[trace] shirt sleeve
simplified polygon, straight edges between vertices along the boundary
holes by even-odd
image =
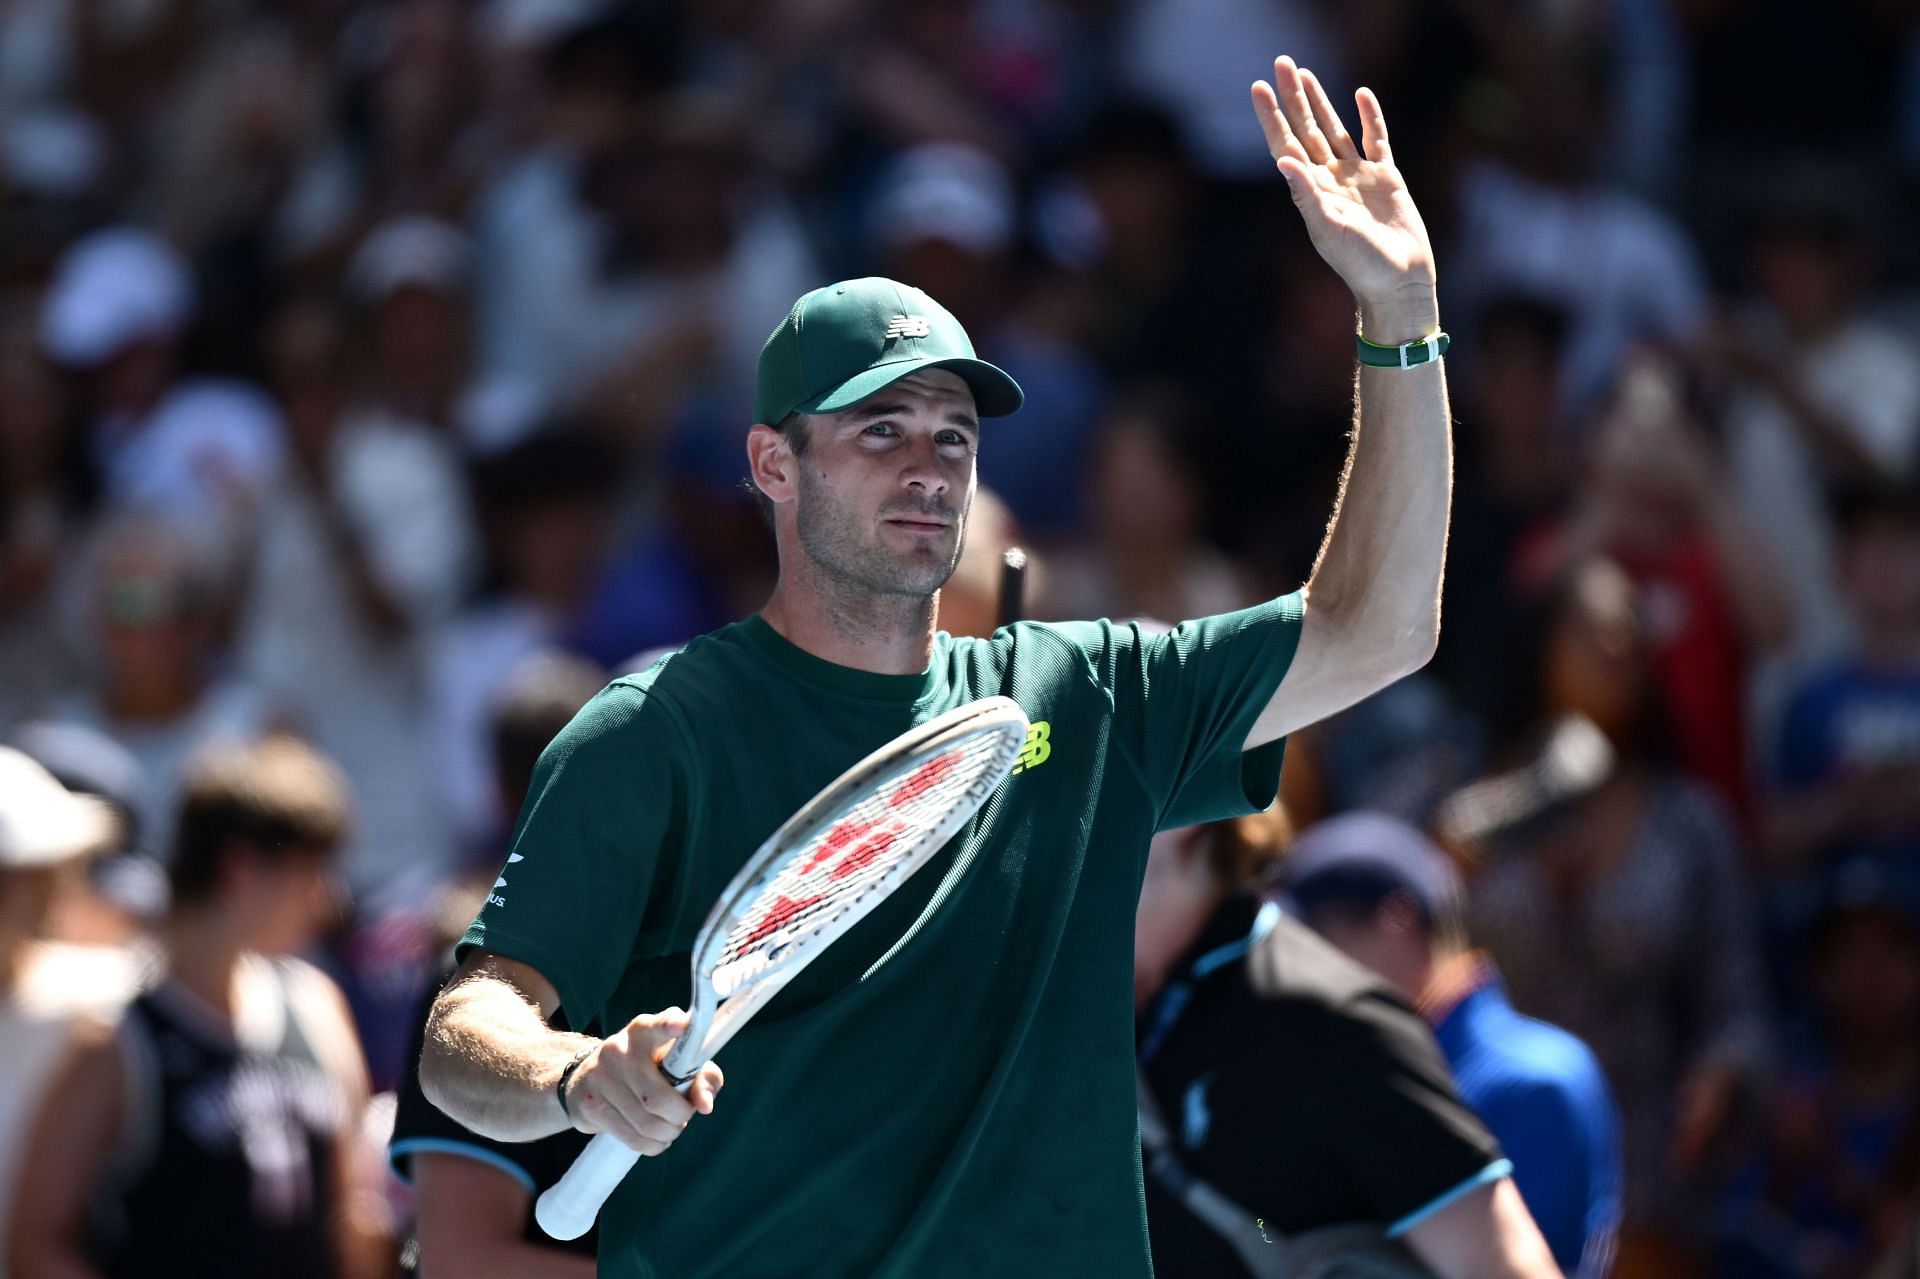
[[[1284,743],[1277,741],[1252,751],[1243,750],[1246,738],[1283,678],[1296,652],[1303,615],[1303,599],[1298,592],[1242,610],[1187,622],[1157,635],[1138,624],[1090,623],[1061,628],[1087,648],[1097,678],[1112,696],[1114,721],[1113,747],[1142,781],[1158,810],[1158,830],[1233,817],[1267,808],[1276,797]]]
[[[637,685],[618,680],[594,698],[542,754],[501,871],[482,910],[461,941],[460,952],[476,947],[531,965],[555,986],[570,1024],[582,1029],[602,1023],[603,1007],[628,966],[668,848],[682,847],[688,798],[684,736],[671,708]]]
[[[1818,683],[1803,686],[1792,695],[1781,718],[1774,761],[1774,780],[1786,789],[1804,789],[1829,780],[1832,770],[1832,754],[1829,744],[1829,698]]]
[[[1426,1026],[1412,1010],[1382,996],[1369,994],[1345,1003],[1313,1048],[1318,1080],[1312,1085],[1326,1102],[1311,1109],[1316,1122],[1335,1126],[1314,1144],[1338,1165],[1336,1174],[1353,1186],[1367,1203],[1369,1219],[1404,1230],[1464,1192],[1512,1171],[1493,1136],[1459,1098],[1439,1048]]]
[[[1499,1131],[1508,1156],[1513,1160],[1515,1185],[1560,1266],[1568,1274],[1575,1274],[1586,1246],[1586,1238],[1593,1219],[1592,1205],[1607,1189],[1595,1184],[1595,1169],[1605,1153],[1593,1149],[1593,1125],[1572,1093],[1554,1083],[1535,1080],[1512,1082],[1476,1099],[1480,1116],[1490,1128]]]

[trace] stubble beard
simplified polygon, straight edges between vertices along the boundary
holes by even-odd
[[[944,585],[956,568],[964,540],[966,510],[935,503],[916,508],[907,503],[892,512],[904,516],[916,511],[956,520],[956,535],[947,554],[892,550],[866,531],[872,523],[841,499],[835,490],[803,464],[800,470],[796,508],[796,529],[803,552],[821,576],[845,596],[884,596],[926,602]]]

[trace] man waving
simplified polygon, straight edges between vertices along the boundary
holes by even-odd
[[[1263,809],[1274,801],[1284,734],[1339,710],[1426,662],[1435,645],[1450,488],[1450,450],[1431,251],[1371,94],[1359,95],[1363,155],[1311,76],[1283,58],[1253,93],[1260,122],[1316,245],[1354,291],[1361,319],[1359,414],[1343,497],[1304,590],[1163,634],[1111,623],[1019,624],[980,641],[936,631],[938,592],[959,558],[985,419],[1013,414],[1023,396],[934,299],[889,279],[848,280],[804,295],[764,346],[747,449],[753,483],[771,504],[781,575],[765,607],[602,691],[544,755],[499,886],[465,938],[462,975],[435,1004],[421,1065],[424,1089],[450,1115],[492,1137],[525,1141],[570,1127],[614,1134],[646,1155],[602,1211],[600,1272],[609,1275],[1148,1275],[1134,1104],[1132,960],[1135,905],[1153,832]],[[711,1062],[682,1098],[657,1067],[684,1020],[689,946],[711,902],[763,837],[843,768],[912,725],[989,693],[1018,700],[1036,732],[1026,765],[931,865],[809,966],[726,1048],[727,1098]]]

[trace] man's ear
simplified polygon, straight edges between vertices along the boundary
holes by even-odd
[[[783,433],[766,424],[755,424],[750,430],[747,445],[751,479],[760,492],[773,502],[780,503],[792,500],[796,492],[798,461],[792,452],[791,443]]]

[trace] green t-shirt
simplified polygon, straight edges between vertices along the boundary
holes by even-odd
[[[602,1213],[600,1274],[665,1279],[699,1276],[1144,1276],[1150,1274],[1135,1114],[1132,985],[1134,918],[1150,835],[1158,830],[1261,810],[1276,796],[1281,745],[1243,754],[1242,744],[1295,654],[1303,606],[1297,595],[1155,635],[1114,623],[1018,624],[982,641],[939,635],[926,673],[892,677],[832,665],[790,644],[758,617],[720,629],[598,695],[544,753],[499,883],[463,942],[533,965],[555,985],[572,1025],[604,1031],[689,998],[689,955],[696,932],[725,884],[771,831],[848,766],[912,725],[980,696],[1009,695],[1034,723],[1020,768],[927,867],[796,977],[719,1055],[728,1081],[712,1116],[696,1118],[665,1156],[640,1161]]]

